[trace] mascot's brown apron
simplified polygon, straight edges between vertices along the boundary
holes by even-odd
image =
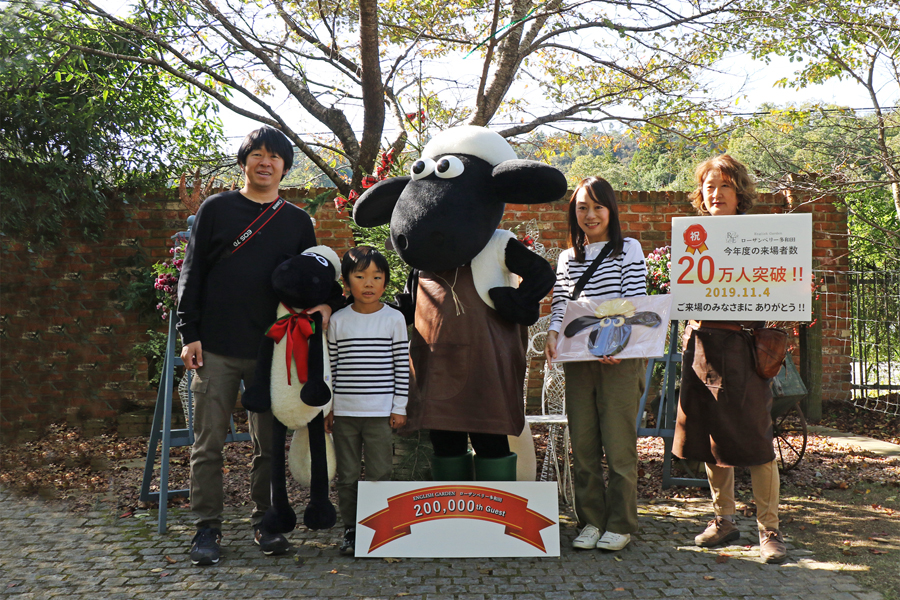
[[[746,332],[690,326],[686,328],[684,336],[681,388],[673,447],[673,455],[686,459],[714,463],[722,467],[735,466],[745,467],[768,463],[774,460],[773,433],[771,415],[772,397],[768,382],[756,374],[752,356],[751,340]]]
[[[479,297],[474,285],[471,268],[467,266],[440,273],[419,272],[414,331],[410,343],[411,373],[408,413],[410,430],[429,429],[519,436],[524,426],[523,384],[525,375],[526,328],[503,319]],[[457,316],[457,303],[463,312]]]

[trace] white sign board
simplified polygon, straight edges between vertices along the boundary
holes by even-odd
[[[355,557],[555,557],[560,556],[558,490],[555,482],[359,482]]]
[[[718,216],[679,218],[672,219],[672,261],[670,273],[673,299],[672,319],[763,321],[811,321],[812,261],[812,216],[808,214],[766,215]]]

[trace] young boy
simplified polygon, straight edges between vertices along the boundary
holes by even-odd
[[[389,266],[383,255],[370,246],[359,246],[348,251],[342,259],[342,278],[351,295],[352,304],[332,315],[327,335],[333,380],[333,412],[326,418],[325,429],[333,434],[337,464],[339,507],[345,530],[339,553],[353,556],[355,548],[355,529],[358,486],[364,449],[366,481],[389,481],[392,473],[392,447],[391,430],[405,426],[409,370],[408,341],[405,320],[400,312],[383,304],[381,300],[389,275]]]

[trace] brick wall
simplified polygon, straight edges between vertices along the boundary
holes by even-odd
[[[146,341],[148,328],[165,331],[165,325],[154,316],[142,318],[123,309],[118,293],[129,269],[169,258],[170,236],[185,229],[187,213],[173,192],[149,195],[138,205],[119,204],[110,209],[105,237],[97,243],[87,243],[66,235],[56,249],[31,251],[25,241],[0,237],[0,431],[5,437],[67,418],[72,422],[113,422],[121,412],[153,406],[157,392],[147,386],[147,361],[129,354],[135,343]],[[620,195],[620,216],[626,235],[639,239],[645,252],[668,243],[671,217],[694,214],[682,192],[625,192]],[[824,200],[798,205],[795,210],[814,214],[814,267],[846,271],[848,263],[846,214],[838,211],[830,201]],[[508,205],[502,226],[507,229],[535,218],[541,231],[538,241],[549,247],[565,247],[566,230],[566,206],[565,202],[542,205]],[[834,323],[822,320],[825,400],[843,398],[849,393],[849,362],[842,345],[830,343],[839,336]],[[352,232],[343,217],[328,203],[315,215],[318,240],[342,254],[352,243]],[[763,195],[755,212],[776,213],[793,209],[789,199],[781,195]],[[284,197],[303,206],[303,190],[287,190]],[[540,382],[532,377],[529,396],[539,398]],[[828,308],[847,314],[848,305]],[[537,360],[530,372],[538,373]]]

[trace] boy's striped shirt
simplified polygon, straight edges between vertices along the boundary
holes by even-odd
[[[332,315],[327,334],[332,373],[332,385],[334,396],[334,415],[339,416],[388,416],[392,413],[405,415],[409,382],[409,365],[408,344],[405,321],[401,313],[385,305],[379,311],[369,314],[356,313],[350,306]]]

